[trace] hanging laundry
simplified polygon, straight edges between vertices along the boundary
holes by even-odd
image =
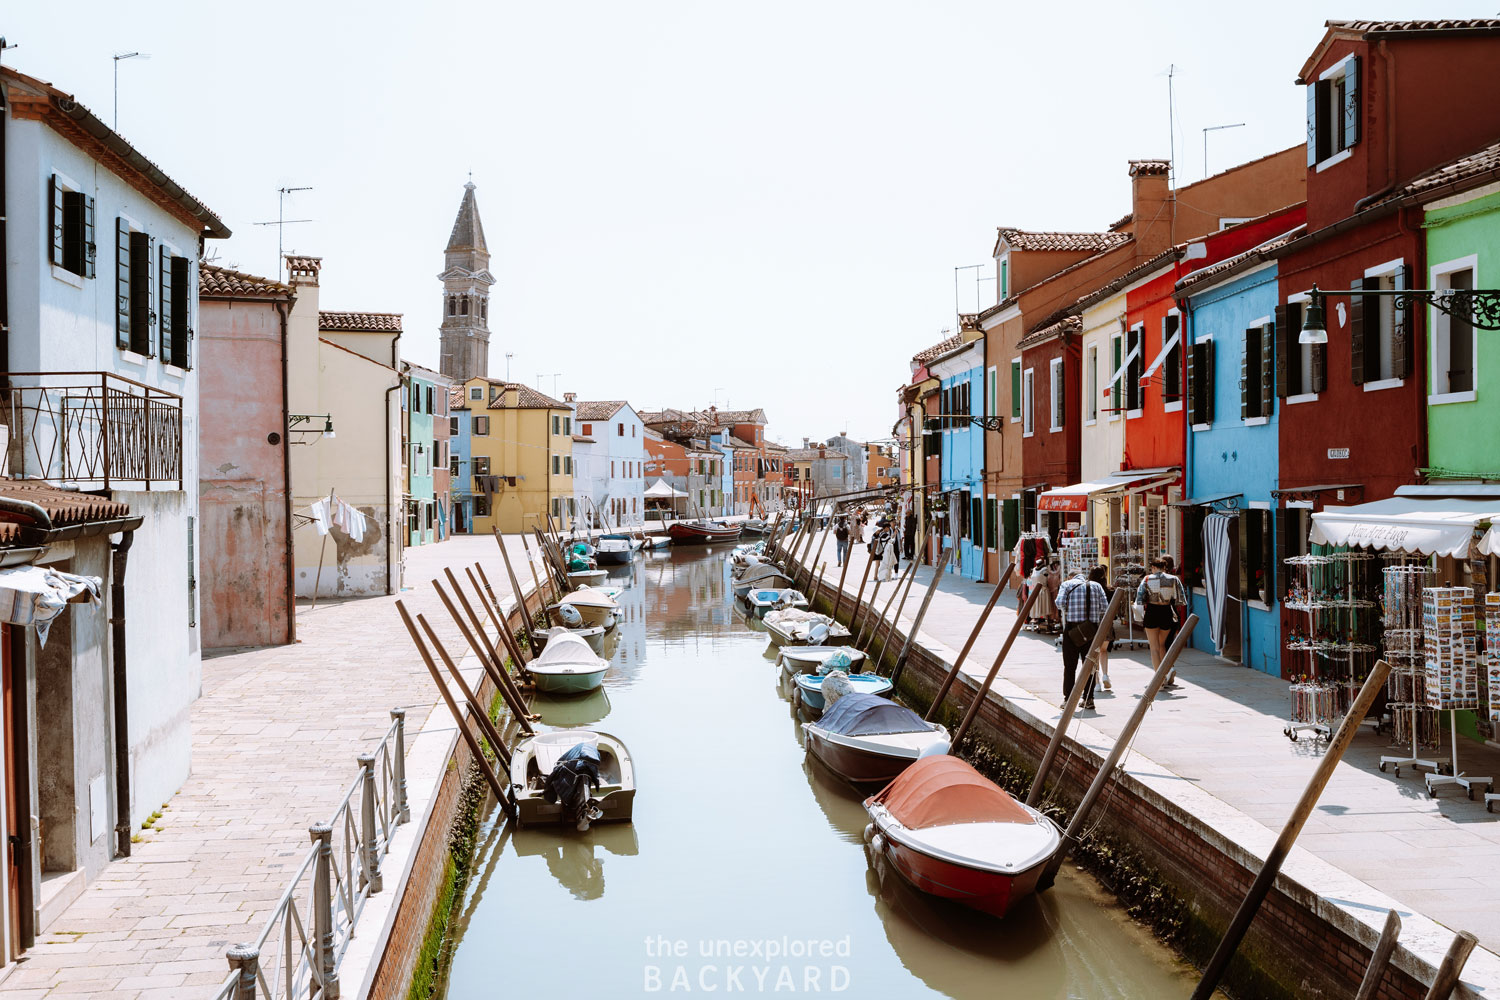
[[[85,602],[98,605],[102,583],[99,578],[72,574],[41,566],[27,566],[0,570],[0,621],[15,625],[35,627],[39,645],[44,647],[51,623],[65,608],[68,603]]]
[[[314,503],[308,508],[313,524],[319,535],[326,535],[330,532],[331,520],[330,503],[329,499],[325,498]]]

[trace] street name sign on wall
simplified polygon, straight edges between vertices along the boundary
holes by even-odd
[[[1350,456],[1350,449],[1346,447],[1344,448],[1329,448],[1327,451],[1327,458],[1330,460],[1347,460]]]

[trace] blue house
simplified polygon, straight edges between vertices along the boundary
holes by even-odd
[[[1278,366],[1278,356],[1296,347],[1297,330],[1279,307],[1277,262],[1270,256],[1286,239],[1280,238],[1185,277],[1176,287],[1184,308],[1187,339],[1187,395],[1186,499],[1181,503],[1182,575],[1192,592],[1191,605],[1201,622],[1192,635],[1192,646],[1278,677],[1281,673],[1280,601],[1286,579],[1279,561],[1276,508],[1279,470],[1278,423],[1281,407],[1299,401],[1285,392],[1286,365]]]
[[[955,548],[956,562],[948,570],[968,580],[983,580],[985,559],[984,540],[985,489],[984,480],[984,432],[982,426],[966,418],[984,416],[984,344],[981,336],[928,363],[928,371],[940,381],[939,425],[941,434],[940,491],[937,500],[946,515],[944,547]]]
[[[461,384],[453,387],[450,393],[450,416],[451,522],[451,531],[456,534],[469,533],[474,515],[473,470],[471,460],[471,429],[469,391],[477,391],[482,405],[484,390],[480,388],[472,390]]]

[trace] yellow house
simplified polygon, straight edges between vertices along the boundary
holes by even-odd
[[[497,525],[503,533],[516,533],[536,527],[546,529],[549,512],[557,529],[570,531],[574,509],[572,438],[573,407],[523,384],[475,376],[464,383],[469,404],[467,418],[471,421],[469,440],[473,496],[472,533],[490,533]]]

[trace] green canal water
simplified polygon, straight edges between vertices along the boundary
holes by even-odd
[[[446,995],[452,1000],[513,996],[624,997],[658,995],[841,993],[853,997],[1171,998],[1188,996],[1196,979],[1085,876],[1067,869],[1053,890],[1017,905],[1003,922],[914,892],[893,873],[870,869],[860,835],[867,820],[858,795],[805,757],[795,708],[781,688],[764,633],[732,607],[725,547],[668,550],[612,571],[611,584],[629,587],[621,600],[625,619],[607,649],[613,664],[602,691],[580,699],[538,702],[546,726],[588,726],[621,736],[633,753],[639,786],[633,825],[598,826],[586,833],[548,828],[514,831],[496,809],[483,820],[477,864],[454,929],[456,945]]]

